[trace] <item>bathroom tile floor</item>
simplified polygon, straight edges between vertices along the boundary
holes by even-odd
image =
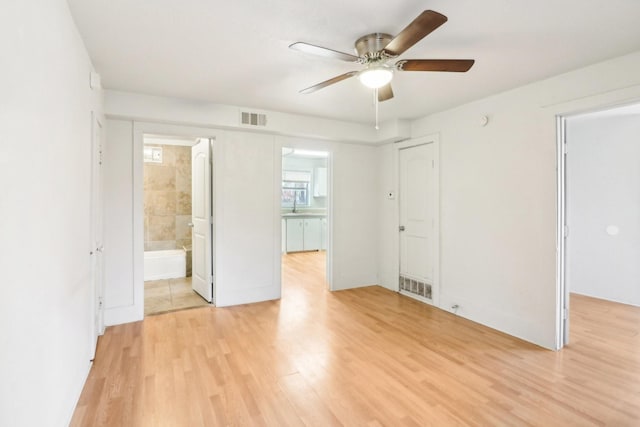
[[[183,278],[168,279],[148,281],[144,283],[144,312],[145,316],[149,315],[190,308],[209,305],[210,304],[192,290],[191,276]]]

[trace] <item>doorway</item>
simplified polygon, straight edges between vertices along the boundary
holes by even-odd
[[[315,287],[328,288],[328,270],[327,253],[329,246],[329,204],[330,199],[329,170],[329,153],[325,151],[318,151],[296,148],[282,147],[282,156],[280,206],[281,210],[281,243],[283,288],[310,285]]]
[[[148,315],[208,305],[213,299],[211,261],[212,254],[211,193],[211,141],[207,138],[194,138],[153,134],[143,134],[144,153],[143,157],[144,243],[144,314]]]
[[[399,257],[398,291],[402,294],[438,307],[439,299],[439,171],[438,167],[439,149],[437,136],[430,136],[398,144],[398,173]],[[387,197],[394,198],[391,192]]]
[[[636,139],[640,131],[640,104],[621,107],[559,118],[558,181],[559,190],[558,241],[559,250],[558,269],[560,320],[558,328],[558,349],[569,343],[571,300],[583,301],[587,298],[595,298],[592,303],[600,302],[604,304],[616,303],[640,307],[640,289],[637,285],[640,277],[640,268],[636,260],[640,258],[640,226],[637,220],[640,215],[640,166],[637,160],[640,156],[640,145]]]

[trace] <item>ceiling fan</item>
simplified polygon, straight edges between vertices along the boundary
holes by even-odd
[[[361,64],[366,67],[359,71],[351,71],[301,90],[300,93],[308,94],[357,75],[362,84],[375,90],[375,100],[381,102],[393,98],[393,91],[391,87],[391,81],[395,71],[429,71],[452,72],[466,72],[474,65],[474,59],[404,59],[391,64],[389,63],[447,21],[447,17],[437,12],[430,10],[425,10],[395,37],[384,33],[371,33],[360,38],[354,43],[357,56],[350,54],[302,42],[293,43],[289,47],[295,50],[330,58]]]

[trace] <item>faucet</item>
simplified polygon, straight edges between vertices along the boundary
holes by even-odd
[[[297,201],[297,193],[298,192],[294,191],[294,195],[293,208],[292,213],[296,213]]]

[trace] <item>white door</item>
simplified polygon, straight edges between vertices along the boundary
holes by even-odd
[[[213,302],[212,239],[212,221],[211,178],[212,170],[211,153],[212,139],[201,138],[198,144],[192,147],[192,268],[192,289],[209,302]]]
[[[400,186],[399,191],[400,213],[400,268],[399,289],[402,293],[423,298],[430,302],[434,301],[437,290],[434,284],[434,265],[435,235],[434,230],[435,216],[434,143],[420,145],[399,150],[399,170]]]
[[[287,233],[286,244],[286,251],[291,252],[302,251],[304,248],[304,223],[303,219],[297,218],[288,218],[286,221],[286,229]]]
[[[90,250],[92,279],[93,283],[90,302],[92,309],[91,347],[91,359],[94,358],[98,336],[104,333],[103,288],[103,188],[102,161],[103,157],[102,134],[102,125],[94,113],[92,118],[91,189],[91,213]]]
[[[321,218],[309,218],[304,220],[304,250],[319,250],[321,247]]]
[[[320,249],[322,250],[326,250],[327,248],[327,219],[322,217],[321,222],[321,245]]]

